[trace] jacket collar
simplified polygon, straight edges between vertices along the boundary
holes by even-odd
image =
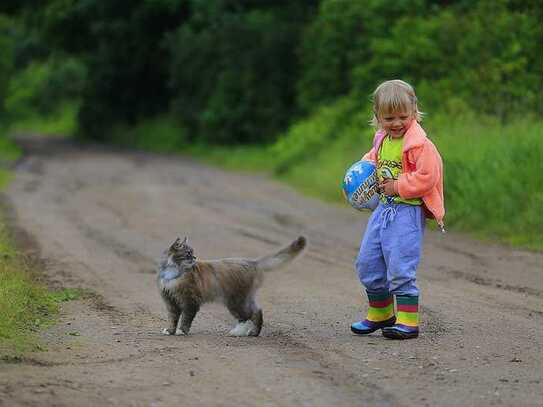
[[[413,148],[421,146],[427,138],[426,134],[424,130],[416,120],[412,120],[412,121],[403,137],[404,138],[403,149],[403,153]],[[378,130],[374,138],[374,148],[377,153],[386,135],[386,133],[382,130]]]
[[[411,124],[404,135],[403,151],[407,151],[413,148],[418,147],[425,143],[427,136],[424,130],[416,120],[412,120]]]

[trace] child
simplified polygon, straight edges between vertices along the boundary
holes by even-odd
[[[421,115],[417,107],[417,100],[413,87],[400,80],[390,80],[379,85],[374,93],[374,114],[372,123],[377,129],[372,148],[363,158],[376,162],[380,203],[369,219],[356,262],[356,268],[361,282],[366,290],[369,302],[366,319],[351,324],[352,332],[363,335],[382,329],[383,336],[393,339],[406,339],[418,337],[418,321],[419,290],[416,284],[416,272],[419,262],[426,217],[434,218],[443,231],[444,204],[442,160],[435,146],[428,138],[420,125]],[[396,315],[393,295],[396,299]]]

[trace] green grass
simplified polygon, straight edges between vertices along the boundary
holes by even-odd
[[[197,158],[208,163],[219,166],[226,169],[244,172],[257,173],[269,173],[273,170],[274,159],[271,152],[265,148],[254,146],[234,146],[232,147],[216,146],[194,145],[189,147],[184,148],[181,152],[186,155]]]
[[[117,125],[109,134],[114,144],[131,147],[148,151],[163,153],[189,155],[224,168],[241,171],[256,172],[268,171],[272,169],[273,158],[265,148],[250,146],[237,146],[233,147],[217,146],[209,146],[202,144],[188,141],[185,128],[180,127],[170,116],[161,116],[141,122],[135,126]]]
[[[185,134],[184,129],[178,126],[173,119],[167,116],[160,116],[155,118],[140,122],[138,125],[130,127],[126,125],[118,125],[113,128],[108,135],[113,144],[133,147],[139,149],[156,152],[167,153],[172,153],[179,152],[185,144]]]
[[[48,290],[39,280],[37,271],[28,261],[25,257],[19,254],[9,237],[4,223],[0,218],[0,311],[0,360],[11,360],[19,357],[23,354],[30,351],[43,350],[38,337],[37,332],[55,321],[59,303],[80,298],[82,291],[77,289],[64,289],[53,291]]]
[[[50,114],[42,115],[35,113],[29,114],[19,119],[12,121],[9,126],[7,133],[11,134],[22,133],[35,133],[43,135],[64,137],[74,135],[77,130],[77,116],[80,105],[76,102],[71,102],[63,104]]]
[[[0,127],[0,191],[4,189],[9,183],[13,177],[10,171],[7,169],[11,163],[15,162],[20,156],[21,154],[20,148],[17,146],[10,140],[4,137],[5,132]]]
[[[448,207],[447,219],[455,229],[470,232],[481,238],[502,241],[513,245],[539,250],[543,250],[543,217],[540,212],[543,207],[543,162],[541,158],[543,151],[543,121],[527,117],[504,125],[490,119],[463,121],[456,121],[447,125],[447,118],[437,118],[429,123],[430,131],[436,134],[435,140],[444,156],[445,166],[445,188]]]
[[[0,168],[0,190],[4,189],[11,181],[13,177],[12,173],[6,170]]]
[[[57,303],[47,290],[34,282],[34,275],[28,263],[17,252],[7,236],[7,232],[2,221],[0,225],[0,286],[0,340],[0,357],[5,358],[20,354],[25,351],[39,349],[39,343],[34,334],[40,326],[50,322],[57,309]]]
[[[0,127],[0,162],[9,163],[13,162],[19,158],[21,154],[21,149],[10,140],[2,136],[5,132]]]
[[[0,211],[0,360],[16,360],[25,352],[42,349],[36,334],[39,329],[53,322],[60,302],[78,298],[81,290],[71,289],[64,289],[56,291],[49,291],[39,282],[38,273],[25,257],[20,254],[10,238],[8,230]],[[8,164],[20,157],[20,150],[8,139],[0,136],[0,162]],[[4,189],[12,178],[12,174],[8,170],[0,168],[0,190]]]

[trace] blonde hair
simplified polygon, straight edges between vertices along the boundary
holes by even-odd
[[[373,116],[369,123],[376,128],[380,127],[378,118],[385,114],[401,111],[405,111],[413,115],[417,122],[422,121],[423,113],[418,110],[417,102],[417,98],[413,87],[407,83],[401,80],[390,80],[382,83],[377,87],[373,94]]]

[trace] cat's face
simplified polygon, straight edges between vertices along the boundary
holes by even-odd
[[[196,259],[192,247],[188,246],[187,239],[186,237],[182,242],[180,238],[178,238],[174,241],[167,251],[168,262],[178,265],[193,265]]]

